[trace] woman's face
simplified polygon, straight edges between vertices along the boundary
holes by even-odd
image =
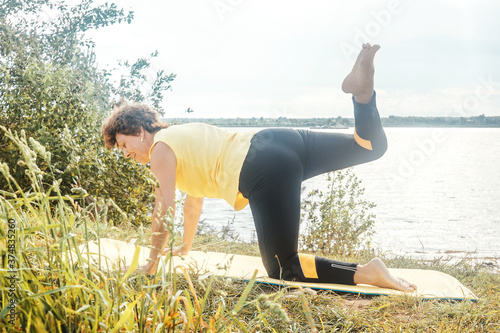
[[[140,163],[145,164],[149,162],[149,152],[150,146],[145,142],[144,137],[144,130],[141,130],[141,133],[138,135],[126,135],[119,133],[116,136],[117,147],[122,150],[125,158],[131,158]]]

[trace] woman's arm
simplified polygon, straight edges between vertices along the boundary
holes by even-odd
[[[164,217],[170,208],[173,216],[175,215],[175,194],[176,172],[176,158],[172,149],[164,143],[158,142],[153,149],[150,162],[151,170],[157,178],[159,185],[155,190],[156,198],[152,219],[152,235],[150,257],[151,261],[143,268],[150,274],[154,273],[155,271],[158,258],[162,253],[167,241],[169,233],[164,227]]]
[[[192,246],[202,209],[204,198],[200,197],[194,197],[187,195],[185,200],[184,207],[184,229],[183,242],[182,246],[175,250],[173,254],[176,255],[180,254],[184,255],[188,253]]]

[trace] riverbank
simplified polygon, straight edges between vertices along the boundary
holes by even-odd
[[[420,260],[384,253],[364,252],[354,256],[335,258],[340,260],[363,263],[367,261],[375,255],[381,257],[390,267],[402,268],[430,269],[444,272],[455,277],[476,294],[479,300],[455,302],[432,300],[425,300],[408,296],[363,296],[305,289],[282,288],[259,284],[254,285],[246,298],[254,302],[246,306],[241,314],[241,318],[245,326],[233,329],[242,332],[332,332],[416,332],[494,332],[500,330],[500,277],[498,264],[492,267],[487,263],[465,257],[460,260],[445,258],[430,260]],[[193,250],[221,252],[259,256],[257,243],[243,243],[232,229],[218,230],[206,230],[202,228],[195,239]],[[213,316],[220,303],[236,304],[249,283],[231,279],[215,278],[211,286],[213,293],[209,300],[212,311],[207,312],[206,317]],[[206,289],[208,281],[203,271],[194,269],[190,273],[196,292],[203,293]]]
[[[85,240],[106,237],[127,241],[134,237],[148,245],[151,235],[150,227],[138,228],[131,225],[112,226],[103,221],[82,220],[78,213],[68,210],[64,215],[62,210],[48,223],[43,214],[33,216],[15,214],[16,218],[7,224],[2,217],[0,224],[2,234],[13,228],[17,230],[15,241],[10,248],[19,258],[9,270],[19,278],[10,295],[3,278],[0,283],[2,296],[0,300],[10,300],[14,307],[13,325],[5,310],[0,313],[1,324],[8,332],[43,331],[57,331],[57,327],[66,332],[108,331],[154,332],[164,329],[173,332],[197,331],[220,332],[413,332],[494,332],[500,330],[500,274],[491,272],[487,267],[466,259],[452,264],[444,260],[420,261],[400,256],[386,257],[382,254],[366,251],[353,256],[335,258],[340,260],[363,263],[375,255],[381,256],[390,267],[429,269],[442,271],[455,277],[476,294],[478,301],[449,302],[434,300],[424,300],[408,296],[367,296],[271,286],[245,281],[208,276],[201,267],[191,267],[184,271],[169,269],[166,275],[145,276],[133,270],[99,269],[95,266],[82,265],[85,261],[74,249]],[[242,242],[232,230],[202,230],[196,236],[193,250],[206,250],[258,256],[257,244]],[[6,303],[1,303],[1,308],[6,310]]]
[[[362,296],[324,291],[298,290],[288,290],[276,301],[287,316],[290,322],[283,322],[277,315],[271,316],[257,326],[264,331],[272,329],[281,332],[328,332],[332,331],[345,332],[394,332],[398,331],[407,332],[423,331],[440,332],[493,332],[500,330],[500,277],[498,264],[492,266],[486,262],[464,257],[460,260],[447,258],[428,260],[417,260],[398,255],[368,252],[349,257],[335,258],[341,260],[362,263],[368,261],[372,256],[377,255],[387,262],[389,267],[427,269],[442,271],[455,277],[476,293],[478,301],[449,302],[424,300],[407,296],[396,297],[378,296]],[[197,250],[230,252],[238,254],[259,255],[256,243],[243,243],[230,237],[224,236],[232,233],[226,231],[226,233],[207,234],[197,237],[194,247]],[[277,293],[279,288],[257,285],[252,292],[257,298],[259,293],[270,294]],[[301,298],[307,300],[309,315],[299,306]],[[247,314],[251,317],[255,315],[249,310]],[[232,286],[238,288],[238,282],[232,281],[237,284]],[[230,295],[231,291],[223,288]]]

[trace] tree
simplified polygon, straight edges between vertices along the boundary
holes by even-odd
[[[109,113],[114,102],[122,98],[140,102],[148,102],[157,108],[175,76],[158,70],[153,81],[145,73],[150,70],[150,59],[158,54],[153,52],[149,58],[140,59],[131,65],[127,62],[123,65],[131,72],[119,82],[110,82],[110,73],[97,67],[92,41],[85,38],[86,31],[124,22],[130,23],[133,18],[133,12],[125,12],[114,4],[95,6],[92,0],[84,0],[72,7],[59,0],[34,0],[28,1],[6,0],[0,6],[0,124],[13,132],[24,131],[27,137],[32,137],[41,143],[51,154],[54,173],[47,172],[48,166],[40,159],[44,183],[49,186],[55,181],[61,180],[60,188],[66,195],[76,188],[84,188],[97,202],[100,198],[114,200],[121,209],[138,222],[148,222],[147,214],[152,200],[150,195],[154,182],[147,168],[136,166],[120,157],[116,150],[105,150],[100,131],[100,125],[104,117]],[[20,154],[0,129],[0,154],[2,162],[7,162],[11,173],[26,192],[34,191],[22,165]],[[5,178],[0,178],[0,189],[6,188],[7,184]],[[114,217],[120,216],[115,212]]]

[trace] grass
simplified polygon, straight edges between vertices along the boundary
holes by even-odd
[[[136,228],[126,225],[116,228],[106,223],[105,216],[93,212],[94,207],[79,207],[77,196],[62,196],[56,184],[42,184],[27,141],[21,137],[11,137],[13,141],[24,151],[25,161],[33,181],[33,191],[27,194],[19,188],[4,164],[0,164],[0,172],[10,181],[10,189],[0,192],[0,332],[7,332],[400,332],[500,332],[500,275],[468,259],[452,264],[446,259],[420,261],[402,257],[384,256],[389,266],[407,268],[430,268],[448,273],[459,279],[479,297],[478,301],[447,302],[443,301],[428,301],[406,296],[382,296],[372,297],[296,288],[283,288],[206,275],[203,271],[192,268],[184,271],[168,269],[165,275],[148,276],[118,269],[100,270],[78,251],[79,244],[102,237],[109,237],[126,240],[135,237],[147,242],[150,236],[149,228]],[[235,235],[227,232],[203,232],[196,239],[194,249],[258,255],[257,245],[241,243]],[[354,257],[337,258],[345,261],[365,262],[373,253],[359,253]],[[11,303],[15,311],[15,318],[10,317]]]
[[[85,258],[74,257],[68,261],[63,260],[70,250],[77,251],[72,242],[81,243],[86,237],[84,225],[74,225],[82,216],[75,216],[73,225],[71,213],[65,217],[67,226],[60,216],[52,219],[50,224],[40,214],[34,218],[27,214],[15,216],[18,223],[19,259],[16,263],[18,282],[15,289],[15,298],[19,305],[16,326],[9,325],[7,316],[2,312],[2,331],[15,332],[116,332],[120,331],[155,332],[335,332],[495,332],[500,330],[500,276],[483,267],[473,266],[473,261],[464,261],[451,267],[446,260],[429,262],[417,261],[402,257],[387,259],[389,266],[424,268],[430,268],[452,274],[474,291],[479,298],[477,302],[468,301],[456,302],[428,301],[405,296],[375,297],[291,288],[282,288],[205,275],[203,271],[171,271],[168,275],[151,277],[133,274],[129,276],[118,270],[101,271],[92,265],[83,270]],[[215,234],[197,237],[196,250],[218,250],[244,254],[256,254],[256,245],[221,239]],[[2,309],[8,302],[7,287],[2,279]],[[117,235],[117,229],[107,227],[100,231],[103,236]],[[87,228],[97,230],[96,221],[87,220]],[[7,228],[2,217],[1,233],[4,240]],[[351,261],[364,261],[362,256]],[[64,230],[75,235],[70,237]]]
[[[297,291],[290,290],[279,301],[283,309],[287,312],[290,322],[270,321],[277,332],[310,332],[313,326],[318,332],[480,332],[500,332],[500,274],[493,272],[489,266],[483,266],[469,259],[465,259],[452,265],[447,258],[425,261],[411,259],[401,256],[388,256],[384,259],[390,267],[429,269],[441,271],[456,277],[476,294],[478,301],[452,301],[424,300],[408,296],[362,296],[351,294],[341,294],[325,291],[304,291],[297,296]],[[364,262],[369,258],[369,254],[363,254],[357,257],[341,258],[349,261]],[[303,304],[307,304],[313,317],[311,321],[306,316],[300,302],[301,297],[306,298]],[[259,285],[259,292],[267,293],[275,289]]]

